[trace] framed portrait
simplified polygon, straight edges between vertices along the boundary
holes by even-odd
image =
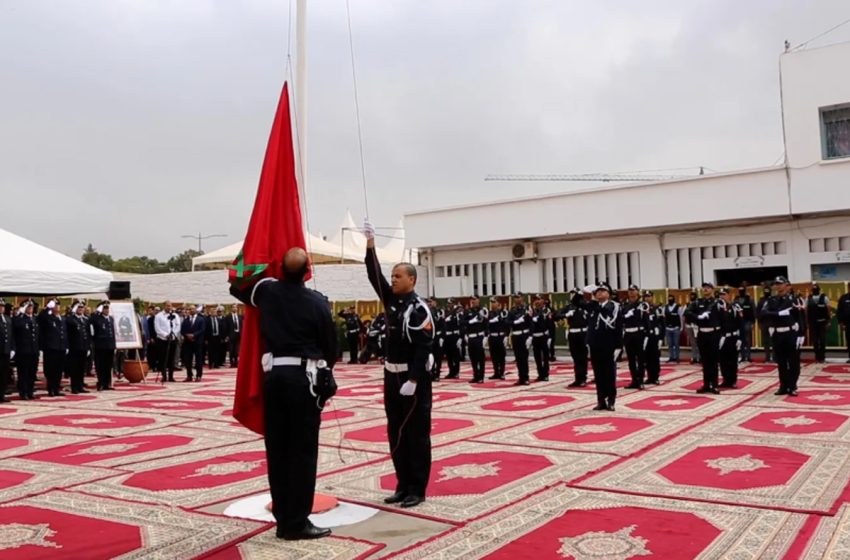
[[[128,301],[126,302],[111,302],[110,307],[110,315],[113,319],[115,327],[115,331],[116,349],[137,349],[143,346],[142,336],[139,322],[132,302]]]

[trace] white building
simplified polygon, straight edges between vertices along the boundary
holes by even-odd
[[[850,42],[823,48],[784,54],[780,60],[786,163],[775,167],[701,176],[684,180],[611,186],[573,192],[409,213],[405,218],[408,245],[418,248],[432,296],[501,295],[513,292],[562,292],[606,278],[619,290],[634,282],[646,288],[690,288],[706,280],[734,285],[746,279],[752,284],[786,273],[792,282],[818,280],[850,280],[850,73],[838,70],[850,67]],[[601,220],[599,210],[615,211],[616,220]]]

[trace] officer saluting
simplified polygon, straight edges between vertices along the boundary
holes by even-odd
[[[16,348],[11,319],[5,315],[6,302],[0,297],[0,403],[9,402],[5,395],[11,376],[10,361],[14,357]]]
[[[772,343],[774,355],[778,367],[780,386],[775,395],[786,395],[797,396],[797,384],[800,373],[800,359],[799,350],[804,338],[804,331],[802,327],[802,314],[791,292],[791,287],[787,278],[780,276],[774,280],[773,284],[777,293],[770,298],[763,307],[760,318],[765,321],[772,333]]]
[[[696,393],[710,393],[719,394],[718,383],[720,324],[720,313],[714,293],[714,285],[705,281],[702,285],[702,297],[691,303],[688,307],[685,314],[689,322],[697,326],[697,344],[701,358],[703,374],[703,385]]]
[[[487,327],[488,344],[493,368],[493,375],[488,379],[501,380],[505,380],[506,348],[506,341],[508,336],[507,311],[502,309],[502,304],[495,297],[491,301],[491,307]]]
[[[556,314],[555,320],[561,320],[566,319],[568,325],[567,336],[570,353],[574,364],[575,380],[567,387],[584,387],[587,383],[588,352],[587,345],[588,312],[582,291],[572,290],[570,304]]]
[[[13,334],[16,346],[16,365],[18,376],[17,382],[19,395],[22,400],[35,400],[34,391],[35,380],[38,363],[40,344],[38,323],[33,315],[34,305],[33,300],[27,300],[22,305],[17,316],[13,320]]]
[[[614,411],[616,398],[616,360],[622,349],[623,318],[621,312],[620,304],[610,299],[611,291],[610,286],[604,282],[596,286],[590,286],[585,289],[594,292],[596,300],[588,306],[589,312],[587,338],[595,380],[598,404],[593,410],[598,411],[605,410]]]
[[[369,280],[383,304],[387,318],[388,334],[386,356],[384,367],[384,404],[388,425],[389,445],[397,480],[396,492],[383,501],[388,504],[398,503],[406,509],[424,502],[431,469],[431,424],[432,390],[430,371],[431,349],[434,337],[434,325],[429,306],[414,292],[417,277],[416,268],[407,262],[394,265],[391,286],[383,276],[375,249],[373,226],[367,221],[364,225],[364,234],[367,239],[366,266]]]
[[[511,345],[515,358],[518,376],[519,378],[515,385],[529,385],[529,366],[528,361],[529,355],[528,351],[532,343],[531,330],[531,319],[528,308],[525,304],[525,297],[520,293],[514,294],[514,306],[508,313],[507,320],[511,335]]]
[[[466,313],[464,319],[464,327],[471,365],[473,372],[473,378],[471,383],[477,384],[484,383],[486,357],[484,348],[486,339],[486,322],[488,318],[488,312],[486,308],[481,308],[480,303],[480,298],[474,294],[470,300],[469,308]]]
[[[51,301],[48,305],[40,325],[43,341],[44,372],[47,383],[48,396],[52,397],[61,396],[61,381],[66,355],[69,349],[68,342],[68,334],[65,320],[61,314],[61,306],[55,301]]]
[[[337,357],[336,328],[327,299],[321,294],[304,286],[304,279],[309,269],[307,253],[298,247],[289,250],[283,258],[283,281],[265,278],[244,291],[231,286],[230,292],[244,303],[258,308],[260,316],[260,330],[268,354],[264,358],[265,377],[263,385],[265,440],[273,513],[277,523],[277,537],[289,540],[321,538],[330,534],[330,529],[316,527],[308,518],[312,508],[316,480],[321,412],[319,397],[315,395],[315,385],[307,373],[333,367]]]

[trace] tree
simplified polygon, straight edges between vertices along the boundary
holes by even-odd
[[[189,249],[178,255],[171,258],[167,261],[167,269],[172,272],[187,272],[192,270],[192,259],[203,254],[203,252],[191,249]]]
[[[82,262],[103,270],[112,270],[114,265],[113,259],[111,255],[99,253],[90,242],[84,252],[81,258]]]

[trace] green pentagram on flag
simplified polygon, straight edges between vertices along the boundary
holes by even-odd
[[[238,287],[250,283],[259,278],[269,265],[267,264],[245,264],[244,257],[242,250],[239,255],[228,267],[229,281]]]

